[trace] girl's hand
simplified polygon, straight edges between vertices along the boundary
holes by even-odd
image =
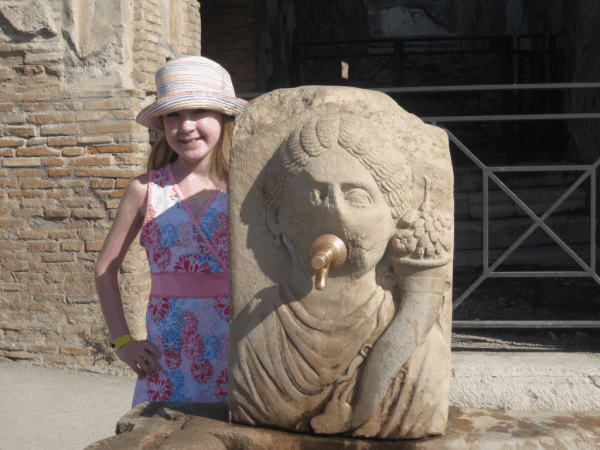
[[[116,354],[121,360],[127,364],[137,373],[140,378],[144,378],[148,375],[153,375],[160,369],[160,365],[156,362],[154,358],[160,356],[160,354],[153,345],[146,340],[133,340],[116,350]]]

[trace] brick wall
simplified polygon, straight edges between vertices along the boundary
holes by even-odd
[[[60,33],[34,36],[17,32],[0,17],[0,356],[54,363],[124,367],[120,361],[114,362],[107,347],[108,339],[94,283],[95,262],[123,194],[131,178],[144,172],[149,144],[149,131],[135,123],[135,113],[154,99],[154,71],[169,58],[200,53],[200,27],[199,6],[196,0],[135,0],[128,24],[132,36],[122,41],[132,49],[120,67],[108,69],[69,66],[69,49]],[[145,337],[144,321],[150,282],[145,253],[136,239],[124,262],[119,279],[127,319],[135,337]],[[115,70],[121,70],[120,79],[115,82]],[[183,34],[174,33],[174,27],[185,30]],[[89,64],[106,64],[93,60]]]
[[[134,72],[134,79],[138,87],[151,91],[155,91],[155,84],[154,75],[157,69],[167,61],[183,56],[200,55],[201,29],[199,10],[201,4],[196,0],[137,0],[134,5],[135,34],[133,50]]]
[[[132,119],[144,96],[141,91],[99,90],[0,94],[0,99],[7,100],[0,142],[2,161],[0,177],[0,291],[3,297],[0,306],[0,355],[14,358],[35,359],[50,362],[93,364],[92,349],[85,346],[85,334],[92,340],[103,332],[103,323],[95,289],[93,274],[96,257],[130,178],[140,173],[148,150],[147,133]],[[136,281],[133,267],[125,267],[120,278],[133,295],[124,295],[128,315],[134,322],[140,308],[137,295],[147,289],[147,280]]]
[[[257,72],[256,51],[257,41],[256,20],[256,0],[231,0],[226,2],[219,0],[202,1],[202,56],[215,60],[230,72],[236,93],[257,92],[257,81],[256,76]]]

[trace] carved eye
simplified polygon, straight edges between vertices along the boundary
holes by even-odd
[[[317,189],[314,189],[309,192],[308,197],[311,202],[315,204],[320,204],[326,198],[325,193]]]
[[[345,200],[352,205],[358,207],[366,207],[373,204],[372,199],[368,192],[363,189],[355,188],[345,193]]]

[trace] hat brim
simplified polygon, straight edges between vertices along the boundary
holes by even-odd
[[[220,112],[224,114],[234,116],[240,113],[248,102],[244,99],[196,91],[194,92],[179,92],[162,98],[156,101],[145,108],[137,115],[136,122],[146,127],[160,132],[164,131],[164,126],[160,116],[176,111],[188,109],[206,109]]]

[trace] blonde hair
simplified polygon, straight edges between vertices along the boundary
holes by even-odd
[[[235,120],[233,116],[222,114],[221,134],[219,140],[212,151],[208,165],[209,175],[214,177],[220,181],[225,181],[229,172],[229,165],[230,153],[232,142],[232,137]],[[177,153],[172,150],[167,141],[164,135],[158,141],[153,144],[147,162],[147,171],[156,170],[160,169],[174,162],[178,159]]]

